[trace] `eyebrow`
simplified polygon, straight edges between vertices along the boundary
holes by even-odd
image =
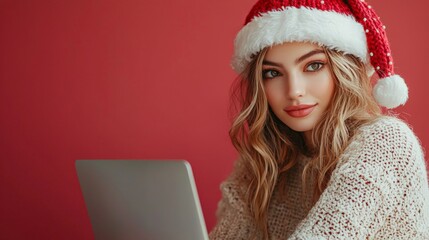
[[[307,53],[300,57],[296,60],[295,59],[295,64],[298,64],[308,58],[316,54],[324,53],[324,50],[322,49],[316,49]],[[281,67],[281,64],[280,64],[266,60],[264,60],[263,63],[263,65],[270,65],[274,66]]]

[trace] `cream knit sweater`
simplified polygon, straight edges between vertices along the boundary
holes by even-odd
[[[271,239],[408,239],[429,239],[429,191],[427,171],[422,150],[418,140],[407,125],[394,117],[382,117],[374,123],[361,127],[356,135],[341,157],[324,192],[314,206],[310,206],[311,194],[301,194],[301,175],[304,165],[311,159],[303,158],[294,168],[288,176],[286,197],[281,198],[276,187],[268,211],[268,223]],[[217,212],[218,222],[209,235],[211,240],[244,239],[250,239],[251,234],[255,228],[245,210],[244,193],[246,188],[243,183],[247,173],[244,169],[241,162],[237,160],[233,173],[220,185],[223,197],[219,203]]]

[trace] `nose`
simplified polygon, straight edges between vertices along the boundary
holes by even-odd
[[[296,75],[289,75],[288,82],[287,87],[288,85],[287,93],[290,99],[297,99],[304,96],[305,94],[305,81],[295,74]]]

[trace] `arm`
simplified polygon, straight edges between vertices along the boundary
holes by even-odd
[[[332,175],[327,187],[308,215],[299,225],[289,239],[365,239],[372,238],[383,226],[398,203],[398,196],[402,194],[396,181],[403,181],[405,174],[411,170],[406,168],[414,164],[408,164],[411,160],[414,142],[409,135],[414,136],[406,125],[397,121],[392,124],[387,124],[382,121],[375,124],[369,129],[365,129],[350,145],[345,151]]]
[[[210,233],[208,237],[212,240],[229,240],[227,239],[236,240],[242,239],[244,240],[250,239],[250,231],[249,224],[248,220],[239,209],[233,207],[226,199],[223,199],[219,202],[218,207],[217,216],[218,220],[216,225]]]
[[[210,233],[208,237],[212,240],[225,240],[232,239],[230,240],[250,239],[251,233],[250,218],[245,210],[244,193],[245,186],[242,178],[244,175],[243,168],[238,161],[234,170],[227,180],[222,183],[221,186],[222,198],[218,205],[218,208],[216,213],[217,219],[217,224]]]

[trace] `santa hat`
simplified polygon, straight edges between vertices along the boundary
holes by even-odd
[[[403,79],[398,75],[394,74],[393,61],[384,26],[370,5],[363,0],[259,0],[253,7],[247,17],[244,25],[237,35],[234,44],[234,54],[232,62],[232,67],[237,73],[241,73],[254,56],[257,53],[266,47],[287,42],[311,42],[358,57],[364,63],[372,65],[379,78],[373,90],[373,94],[377,102],[382,106],[389,108],[394,108],[400,105],[404,105],[408,98],[408,89]]]

